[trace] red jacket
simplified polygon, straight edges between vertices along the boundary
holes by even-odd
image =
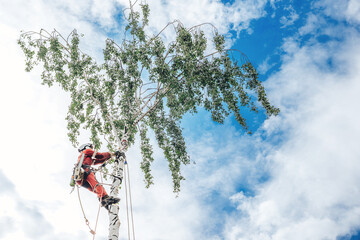
[[[78,163],[80,162],[81,156],[84,152],[85,154],[85,156],[83,161],[83,165],[88,165],[90,166],[94,164],[95,165],[104,163],[107,160],[111,158],[111,154],[109,152],[99,153],[99,152],[95,154],[95,159],[92,159],[93,153],[94,155],[94,150],[90,149],[84,149],[86,150],[82,151],[78,158]]]

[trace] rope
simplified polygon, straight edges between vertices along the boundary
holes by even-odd
[[[129,220],[128,205],[128,196],[127,192],[129,191],[130,206],[132,227],[133,239],[134,240],[135,240],[135,231],[133,214],[132,203],[131,189],[130,178],[129,165],[125,158],[124,161],[125,159],[124,169],[126,166],[127,170],[127,175],[125,169],[124,170],[125,185],[126,199],[126,209],[127,213],[128,231],[128,236],[129,240],[130,240]],[[126,149],[128,145],[127,140],[128,136],[127,134],[126,127],[125,125],[124,132],[124,136],[122,140],[121,145],[123,145],[123,148],[120,150],[122,151]],[[127,190],[127,183],[128,181],[129,189],[130,190]]]
[[[104,183],[102,182],[99,184],[107,186],[112,186],[112,184]]]
[[[124,178],[125,182],[124,180],[125,187],[126,203],[126,211],[127,219],[128,235],[128,239],[130,240],[130,227],[129,220],[128,205],[128,196],[127,191],[128,193],[127,188],[127,175],[125,170],[124,172]]]
[[[132,223],[133,239],[135,240],[135,231],[134,222],[133,215],[132,200],[131,191],[130,176],[129,169],[129,165],[127,162],[126,166],[127,170],[128,181],[129,189],[130,203],[131,219]]]
[[[114,177],[116,178],[118,177],[112,174],[106,173],[103,172],[103,171],[95,170],[101,172],[103,175],[108,176]],[[95,171],[94,170],[94,172],[95,172]],[[110,185],[111,185],[111,184],[110,183]]]
[[[101,204],[102,198],[100,198],[98,210],[94,230],[90,227],[90,225],[89,221],[86,216],[82,203],[80,196],[79,188],[81,188],[77,185],[76,184],[77,188],[78,197],[81,208],[85,221],[86,224],[90,230],[90,233],[93,234],[93,240],[95,240],[97,226],[100,212],[101,206]],[[94,192],[97,186],[97,185],[101,184],[100,183],[96,185],[95,186],[93,189],[93,193]],[[100,173],[101,181],[103,181],[103,178],[101,174]],[[102,188],[102,192],[103,194],[103,190]]]
[[[78,196],[79,201],[83,215],[86,224],[90,230],[90,234],[91,232],[95,237],[95,231],[91,229],[90,224],[89,226],[89,221],[86,217],[85,211],[84,211],[80,196],[79,190],[79,186],[77,186],[77,190]]]

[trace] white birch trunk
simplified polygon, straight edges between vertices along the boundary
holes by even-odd
[[[118,197],[120,184],[121,184],[123,179],[124,173],[123,174],[124,168],[124,163],[125,159],[121,156],[119,160],[114,162],[112,175],[113,182],[111,187],[110,196],[114,197]],[[109,206],[109,212],[108,210],[109,218],[109,232],[108,239],[111,240],[118,240],[119,236],[120,221],[118,215],[119,210],[119,206],[114,204],[113,204]]]

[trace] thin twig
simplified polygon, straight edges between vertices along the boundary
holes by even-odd
[[[217,29],[212,23],[208,22],[204,23],[201,24],[197,25],[196,25],[188,29],[188,31],[191,31],[195,29],[196,28],[198,28],[204,25],[209,25],[213,27],[213,29],[217,30]]]

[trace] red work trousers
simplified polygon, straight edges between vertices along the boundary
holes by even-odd
[[[107,194],[104,188],[101,184],[99,184],[95,177],[94,173],[92,172],[90,172],[88,176],[87,176],[85,180],[84,179],[82,185],[80,180],[78,183],[80,185],[97,194],[98,198],[100,199],[107,195]],[[85,175],[86,177],[86,172]]]

